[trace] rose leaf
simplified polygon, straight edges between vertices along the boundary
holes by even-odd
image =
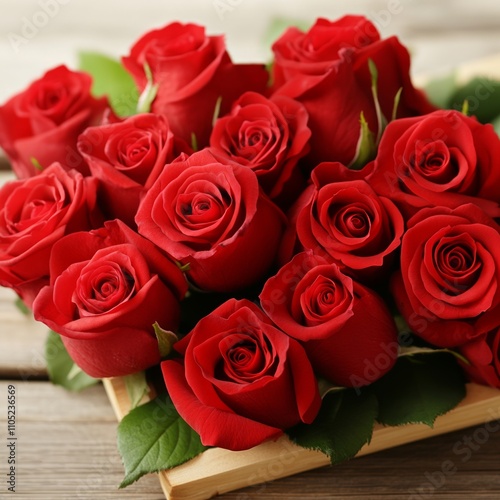
[[[20,312],[24,315],[26,316],[30,314],[30,310],[23,300],[19,297],[17,297],[15,301],[15,305]]]
[[[332,464],[337,464],[354,457],[365,444],[370,442],[378,409],[376,397],[370,393],[353,389],[347,389],[340,391],[328,392],[323,399],[322,406],[318,415],[311,425],[301,424],[287,431],[288,435],[299,445],[305,448],[318,450],[326,454],[330,459]]]
[[[424,90],[429,100],[435,105],[441,108],[446,108],[453,94],[457,88],[456,73],[453,72],[441,77],[430,80],[425,86]]]
[[[368,390],[375,394],[379,403],[379,414],[377,419],[381,424],[395,426],[414,423],[423,423],[432,427],[436,418],[446,413],[457,405],[465,396],[465,381],[463,372],[453,355],[445,352],[423,353],[400,357],[391,371],[370,386]]]
[[[207,448],[202,445],[198,434],[180,417],[168,396],[163,394],[151,401],[134,409],[122,419],[118,427],[118,446],[125,468],[125,476],[119,488],[124,488],[137,480],[144,475],[175,467],[187,461],[201,453]]]
[[[131,408],[137,407],[145,396],[149,393],[150,388],[147,382],[145,372],[141,371],[133,374],[128,375],[123,378],[129,398]]]
[[[500,81],[496,81],[482,77],[472,79],[455,91],[450,98],[447,108],[459,110],[462,110],[464,101],[468,101],[469,105],[469,114],[476,117],[480,123],[489,123],[500,115]]]
[[[495,130],[496,131],[498,136],[500,137],[500,114],[492,123]]]
[[[63,387],[72,391],[80,391],[99,382],[99,380],[91,377],[81,370],[73,361],[67,352],[61,338],[57,333],[50,331],[45,344],[45,358],[49,377],[52,383]]]
[[[136,111],[138,99],[138,92],[136,86],[132,77],[119,62],[102,54],[91,52],[80,52],[78,56],[79,60],[78,67],[92,76],[93,80],[92,93],[97,97],[107,95],[111,105],[116,114],[120,116],[128,116],[134,114]]]

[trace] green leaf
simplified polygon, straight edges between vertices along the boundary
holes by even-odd
[[[176,334],[170,331],[162,329],[156,321],[153,326],[158,343],[161,359],[167,358],[172,350],[172,347],[175,342],[177,342],[178,338]]]
[[[142,371],[132,374],[123,377],[129,398],[131,408],[137,407],[145,395],[149,393],[149,386],[147,382],[145,372]]]
[[[111,105],[116,114],[120,116],[128,116],[134,114],[136,111],[138,99],[138,92],[134,81],[131,76],[119,62],[103,54],[92,52],[81,52],[78,56],[80,69],[92,75],[93,79],[92,93],[96,96],[100,96],[107,95]]]
[[[500,116],[498,116],[492,123],[494,128],[497,133],[497,134],[500,138]]]
[[[362,111],[361,113],[360,118],[360,136],[358,140],[356,151],[353,161],[350,163],[349,168],[353,170],[358,170],[364,167],[369,161],[375,157],[376,153],[376,147],[374,135],[370,129]]]
[[[346,389],[341,391],[330,392],[324,397],[320,411],[314,422],[309,425],[301,424],[287,431],[288,435],[299,445],[305,448],[318,450],[326,454],[330,459],[332,464],[337,464],[354,457],[365,444],[370,442],[377,413],[377,400],[374,395],[363,391],[357,393],[355,389]]]
[[[147,81],[146,86],[140,96],[137,105],[137,113],[149,113],[153,102],[156,97],[159,88],[158,84],[154,84],[153,75],[151,69],[147,62],[144,65],[144,69]]]
[[[124,417],[118,427],[118,447],[124,463],[126,475],[119,488],[126,487],[146,474],[175,467],[193,458],[207,449],[201,442],[197,433],[180,417],[168,396],[164,393],[148,403],[137,407]]]
[[[92,378],[80,369],[73,361],[67,352],[61,339],[60,335],[54,332],[50,331],[45,344],[45,356],[49,377],[52,382],[65,388],[72,391],[80,391],[99,382],[99,379]]]
[[[15,305],[18,309],[23,315],[28,315],[30,314],[30,310],[25,303],[20,297],[17,297],[15,301]]]
[[[457,89],[450,98],[449,102],[447,107],[458,110],[462,109],[464,101],[468,101],[469,111],[469,115],[474,116],[482,123],[489,123],[500,115],[500,81],[494,81],[490,79],[482,77],[478,77],[471,80]]]
[[[440,352],[428,354],[423,353],[400,357],[391,371],[367,388],[376,395],[379,403],[379,410],[378,421],[383,424],[395,426],[413,423],[423,423],[432,427],[437,417],[446,413],[457,405],[466,395],[464,374],[453,355]]]
[[[457,90],[456,76],[454,72],[453,72],[432,80],[427,83],[424,90],[430,101],[435,105],[441,108],[447,108],[451,100],[453,93]]]

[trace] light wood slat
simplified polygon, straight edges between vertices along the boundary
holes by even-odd
[[[159,474],[161,484],[168,500],[205,500],[218,493],[223,493],[258,483],[263,480],[258,470],[268,470],[275,479],[330,464],[328,458],[322,453],[304,449],[293,444],[284,436],[274,442],[267,442],[255,448],[239,452],[231,452],[217,448],[212,448],[185,464]],[[423,425],[412,425],[397,427],[376,426],[371,443],[363,448],[357,456],[362,456],[404,444],[490,421],[500,418],[500,390],[469,383],[466,399],[456,408],[447,414],[438,418],[433,428]],[[120,420],[129,411],[130,403],[122,378],[104,379],[104,385],[116,414]]]
[[[14,304],[16,296],[11,290],[0,287],[0,377],[27,380],[34,378],[46,377],[46,366],[44,354],[45,348],[45,341],[48,331],[46,326],[33,320],[31,316],[23,314]]]
[[[0,498],[8,498],[4,480],[7,466],[6,429],[6,407],[7,385],[12,384],[16,386],[17,414],[16,434],[17,438],[17,483],[16,494],[11,497],[16,499],[57,500],[80,499],[89,500],[132,499],[144,499],[159,500],[163,496],[157,478],[153,476],[143,478],[140,483],[123,490],[116,489],[124,474],[123,469],[116,445],[116,420],[102,386],[93,387],[80,394],[72,394],[47,382],[0,381],[0,433],[2,444],[0,448]]]
[[[6,401],[7,384],[13,383],[17,389],[18,425],[18,490],[14,498],[21,500],[133,500],[161,500],[164,496],[156,476],[147,476],[122,491],[116,488],[124,474],[116,447],[116,418],[101,386],[91,388],[78,395],[71,394],[46,382],[0,381],[0,436],[5,443]],[[441,500],[483,500],[500,498],[500,480],[498,460],[500,445],[500,432],[490,433],[484,442],[484,427],[465,430],[369,455],[335,467],[326,467],[233,492],[220,495],[220,500],[322,500],[384,500],[409,499],[410,491],[425,485],[428,480],[426,475],[440,470],[444,460],[452,460],[458,472],[446,478],[446,482],[429,497]],[[453,448],[467,437],[473,439],[475,435],[480,438],[475,452],[463,463],[464,456],[454,453]],[[276,468],[263,466],[255,472],[264,481],[275,479]],[[5,447],[0,447],[0,474],[4,475],[6,463]],[[0,498],[7,498],[3,486],[0,482]]]

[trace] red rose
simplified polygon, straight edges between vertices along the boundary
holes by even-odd
[[[230,114],[218,119],[215,124],[210,139],[211,152],[221,160],[232,160],[254,170],[263,189],[273,199],[278,198],[286,203],[299,192],[305,182],[297,167],[297,163],[309,150],[308,143],[311,133],[307,125],[308,116],[304,107],[299,103],[284,96],[276,96],[269,99],[257,93],[247,92],[234,104]]]
[[[296,256],[265,284],[260,297],[262,308],[278,327],[286,333],[302,342],[314,369],[328,380],[338,385],[350,387],[366,385],[373,382],[391,369],[396,360],[398,352],[397,330],[393,319],[383,300],[374,292],[358,283],[342,273],[337,265],[329,263],[323,258],[304,252]]]
[[[53,245],[65,235],[72,232],[91,229],[101,223],[102,217],[96,208],[96,194],[97,184],[95,179],[85,178],[74,170],[67,171],[59,164],[53,164],[36,177],[8,182],[0,190],[0,284],[14,289],[29,307],[40,289],[49,282],[49,257]]]
[[[110,219],[118,218],[130,225],[134,223],[134,217],[138,207],[141,194],[152,185],[166,164],[172,161],[181,150],[188,150],[189,148],[175,140],[165,117],[152,114],[139,114],[115,123],[87,128],[78,140],[78,150],[88,163],[92,175],[100,180],[102,191],[101,198]]]
[[[231,299],[201,320],[189,334],[173,347],[184,356],[182,360],[166,360],[161,365],[169,395],[183,419],[200,434],[203,444],[207,446],[218,446],[231,450],[241,450],[253,447],[268,439],[278,437],[283,430],[302,422],[311,423],[317,414],[321,403],[316,380],[306,355],[299,343],[276,328],[257,306],[249,301]]]
[[[312,166],[322,161],[338,161],[348,165],[355,157],[360,131],[360,116],[362,112],[371,130],[377,134],[377,120],[368,61],[372,59],[378,70],[378,95],[382,112],[387,119],[391,118],[397,92],[403,88],[397,116],[419,115],[436,109],[427,101],[424,95],[413,87],[409,76],[410,58],[407,49],[394,37],[382,41],[375,26],[362,16],[346,16],[334,22],[319,18],[306,34],[295,28],[290,28],[272,45],[275,57],[273,68],[274,88],[278,94],[293,97],[305,105],[310,117],[309,125],[312,131],[310,162]]]
[[[181,263],[189,265],[187,274],[198,288],[213,291],[232,291],[254,284],[263,277],[273,263],[284,226],[284,215],[260,190],[255,172],[240,165],[219,163],[211,153],[205,150],[179,160],[166,166],[161,175],[142,200],[136,218],[139,232]]]
[[[412,331],[434,345],[447,348],[459,346],[482,337],[487,332],[500,324],[500,232],[500,227],[480,209],[476,205],[468,204],[455,209],[440,207],[422,210],[409,221],[407,231],[403,237],[401,249],[401,270],[396,273],[392,281],[392,291],[399,308]]]
[[[463,363],[462,366],[471,380],[480,384],[492,386],[500,389],[500,327],[496,327],[483,338],[478,341],[463,346],[460,350],[462,354],[466,357],[470,364]]]
[[[389,269],[394,253],[399,247],[404,230],[404,223],[402,215],[392,201],[377,194],[361,176],[360,172],[350,170],[338,163],[323,163],[314,169],[311,177],[313,182],[302,195],[292,209],[294,223],[290,228],[292,235],[287,237],[284,244],[290,246],[289,239],[299,238],[299,249],[309,249],[338,264],[344,272],[360,280],[378,278]],[[285,255],[287,261],[290,255]]]
[[[154,83],[158,86],[158,92],[152,106],[152,112],[166,115],[175,134],[190,143],[194,133],[199,149],[207,145],[218,100],[221,99],[220,113],[224,114],[229,111],[234,100],[247,90],[261,92],[265,90],[268,78],[264,65],[241,65],[233,64],[226,50],[223,36],[206,36],[204,28],[193,24],[172,23],[160,29],[151,31],[139,39],[132,48],[129,56],[123,58],[123,64],[132,75],[139,89],[143,91],[147,84],[145,64],[149,65]]]
[[[369,178],[369,182],[379,194],[389,197],[400,207],[407,219],[423,207],[444,206],[454,208],[467,203],[474,203],[494,217],[500,216],[500,210],[498,202],[500,189],[500,140],[491,125],[482,125],[474,118],[468,117],[457,111],[446,111],[442,110],[420,117],[397,120],[389,124],[383,135],[375,162],[373,174]]]
[[[96,99],[90,95],[91,77],[84,73],[71,71],[62,65],[49,71],[41,78],[30,85],[27,90],[13,97],[0,108],[0,146],[4,149],[10,160],[14,171],[19,178],[26,178],[40,173],[33,162],[37,162],[42,167],[46,167],[55,162],[60,162],[64,167],[73,168],[85,174],[90,172],[76,149],[77,136],[87,127],[99,123],[108,105],[107,98]]]
[[[165,329],[176,329],[179,319],[179,302],[187,292],[187,284],[178,266],[161,255],[156,247],[133,231],[120,221],[109,221],[99,230],[75,233],[66,237],[54,246],[50,262],[50,285],[42,289],[33,305],[34,317],[62,336],[63,342],[73,360],[88,374],[95,377],[121,376],[137,372],[159,363],[160,355],[153,325],[156,321]]]

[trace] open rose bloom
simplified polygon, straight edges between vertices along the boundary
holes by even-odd
[[[291,27],[273,43],[273,64],[239,64],[231,59],[222,36],[208,35],[202,26],[175,22],[141,36],[121,60],[140,96],[137,113],[118,117],[110,107],[111,98],[92,95],[92,76],[60,66],[50,71],[0,107],[0,142],[18,178],[0,188],[0,284],[11,288],[33,309],[34,317],[59,334],[72,360],[93,377],[125,376],[147,370],[156,374],[158,392],[167,392],[180,416],[201,438],[202,444],[242,451],[294,429],[315,424],[327,394],[342,390],[360,393],[390,374],[401,357],[401,333],[409,333],[415,348],[454,350],[466,359],[469,379],[500,388],[500,140],[492,127],[456,110],[438,110],[410,80],[410,54],[397,38],[382,39],[374,25],[362,16],[347,16],[335,21],[318,19],[306,33]],[[169,334],[172,343],[167,351],[159,344],[158,329]],[[373,140],[369,154],[361,155],[367,136]]]

